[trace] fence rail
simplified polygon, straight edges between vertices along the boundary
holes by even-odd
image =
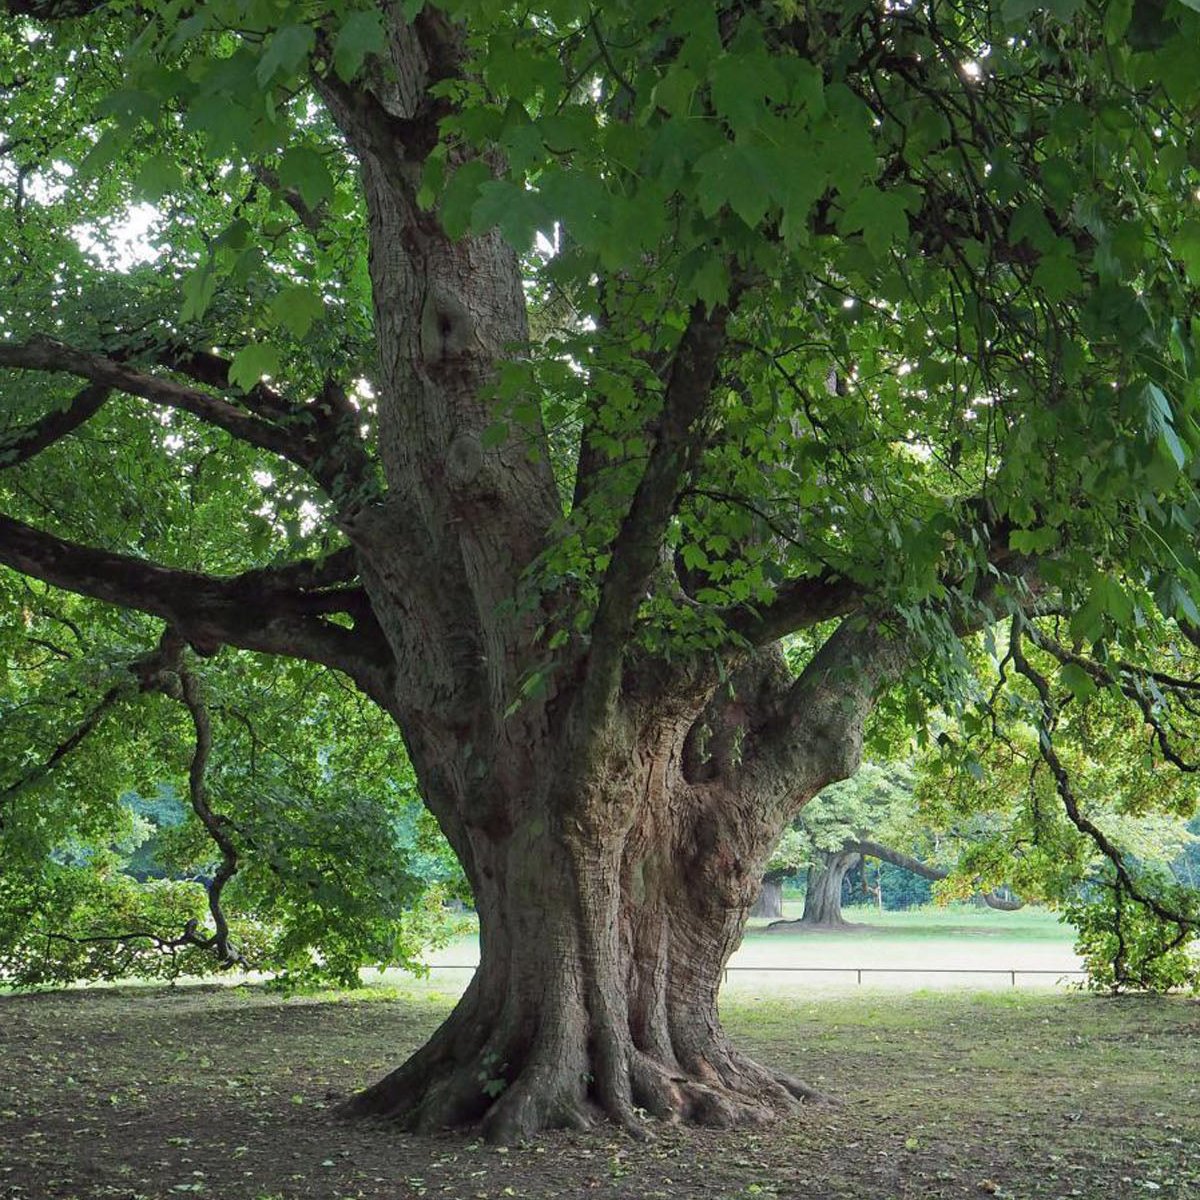
[[[864,974],[953,975],[986,975],[1009,976],[1013,987],[1017,985],[1017,977],[1028,975],[1075,976],[1086,977],[1087,972],[1082,969],[1018,968],[950,968],[896,967],[820,966],[733,966],[724,968],[724,978],[727,983],[730,973],[737,972],[797,973],[828,973],[855,974],[857,984],[862,985]],[[476,970],[476,964],[431,964],[424,969],[430,970]]]

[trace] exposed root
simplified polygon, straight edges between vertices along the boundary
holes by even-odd
[[[812,1087],[796,1077],[782,1071],[770,1070],[771,1077],[798,1100],[806,1104],[818,1106],[832,1106],[840,1103],[835,1098]]]
[[[586,1013],[568,1004],[534,1029],[506,1004],[484,1018],[476,995],[459,1006],[428,1043],[396,1071],[343,1103],[337,1111],[341,1116],[377,1118],[424,1135],[447,1128],[474,1126],[492,1144],[515,1144],[553,1127],[589,1131],[599,1122],[610,1122],[638,1141],[653,1136],[647,1116],[668,1123],[685,1122],[713,1128],[764,1126],[795,1114],[800,1104],[827,1103],[829,1099],[796,1077],[758,1064],[733,1049],[716,1028],[691,1025],[664,1055],[637,1049],[627,1037],[594,1032],[588,1041]]]
[[[728,1059],[729,1065],[721,1072],[706,1061],[701,1072],[689,1073],[671,1069],[644,1055],[638,1055],[630,1068],[635,1101],[651,1115],[663,1121],[683,1121],[714,1128],[767,1125],[795,1113],[797,1100],[813,1101],[821,1095],[794,1077],[768,1070],[739,1055]]]

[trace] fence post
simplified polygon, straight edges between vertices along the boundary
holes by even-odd
[[[862,969],[858,968],[856,972],[857,976],[857,981],[858,985],[862,985]]]

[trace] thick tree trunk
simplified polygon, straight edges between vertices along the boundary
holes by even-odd
[[[804,908],[801,918],[791,921],[777,921],[767,928],[772,931],[781,932],[797,929],[824,928],[845,928],[853,926],[842,916],[841,899],[845,876],[859,861],[860,855],[853,851],[822,852],[821,860],[808,869]]]
[[[851,924],[844,919],[841,908],[843,885],[846,874],[858,863],[860,856],[854,852],[837,852],[824,855],[824,862],[809,867],[804,909],[799,924],[810,927],[843,927]]]
[[[367,99],[324,77],[321,93],[362,161],[379,362],[378,437],[389,492],[382,505],[345,499],[341,524],[356,549],[372,613],[393,653],[398,687],[388,707],[404,735],[425,801],[459,857],[474,891],[481,929],[481,967],[442,1029],[409,1062],[346,1104],[348,1112],[388,1116],[421,1131],[478,1122],[492,1140],[508,1141],[553,1125],[585,1125],[601,1114],[638,1131],[642,1113],[715,1125],[763,1122],[787,1112],[811,1089],[738,1054],[719,1025],[716,999],[724,965],[738,942],[773,845],[802,803],[859,765],[863,721],[896,653],[891,632],[859,628],[831,637],[796,680],[777,649],[733,649],[718,667],[709,653],[653,659],[635,636],[638,608],[655,572],[691,429],[711,391],[727,314],[696,310],[669,366],[647,466],[615,538],[591,624],[553,652],[544,635],[573,628],[571,578],[546,592],[530,584],[531,567],[561,533],[562,509],[544,431],[536,425],[496,445],[488,432],[500,413],[488,393],[499,364],[527,340],[520,263],[496,232],[452,240],[417,199],[422,167],[447,107],[428,87],[452,74],[462,34],[428,7],[411,23],[392,23],[392,67]]]
[[[754,918],[780,919],[783,915],[782,901],[783,897],[782,880],[768,877],[763,880],[761,891],[752,908],[749,915]]]
[[[561,820],[536,810],[500,839],[473,831],[476,901],[480,919],[481,964],[465,995],[433,1038],[406,1064],[347,1103],[348,1113],[385,1116],[419,1132],[478,1122],[489,1140],[506,1143],[551,1126],[587,1127],[603,1115],[638,1133],[646,1116],[718,1126],[765,1123],[792,1111],[799,1100],[818,1098],[803,1082],[749,1060],[732,1046],[718,1020],[717,996],[724,965],[739,941],[760,872],[745,869],[740,858],[749,848],[744,829],[723,828],[711,817],[722,810],[715,797],[685,786],[673,792],[681,807],[654,802],[640,806],[640,819],[624,829],[584,830],[585,820]],[[644,796],[653,801],[662,766],[652,763]],[[771,841],[764,831],[755,840],[766,855]]]

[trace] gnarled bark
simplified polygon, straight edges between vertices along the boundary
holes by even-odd
[[[345,1112],[389,1117],[420,1131],[478,1121],[489,1139],[505,1142],[554,1126],[586,1127],[604,1115],[637,1134],[646,1116],[720,1126],[772,1121],[818,1094],[799,1080],[755,1063],[734,1048],[718,1021],[717,994],[726,961],[739,942],[776,829],[774,816],[725,783],[693,783],[681,773],[682,723],[631,744],[628,769],[609,773],[605,787],[584,805],[568,803],[537,781],[503,807],[506,821],[463,828],[480,923],[481,963],[465,995],[433,1039],[408,1062],[346,1104]]]

